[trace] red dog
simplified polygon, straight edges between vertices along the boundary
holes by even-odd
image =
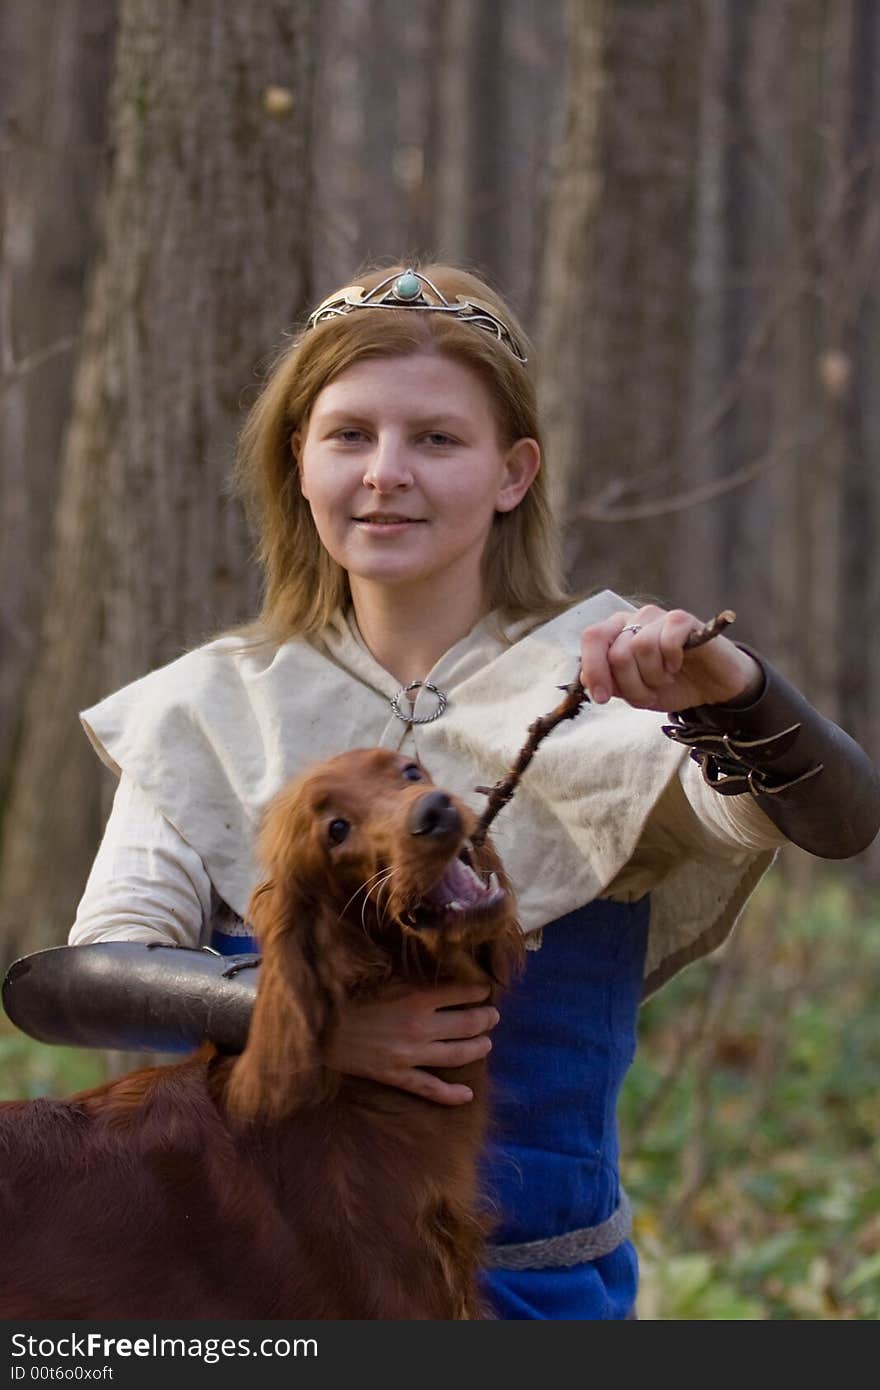
[[[265,819],[259,847],[268,876],[253,895],[248,914],[261,944],[262,962],[248,1044],[239,1058],[223,1056],[210,1044],[182,1063],[144,1070],[71,1098],[0,1105],[0,1317],[13,1318],[459,1319],[485,1317],[477,1278],[488,1224],[479,1199],[475,1167],[487,1124],[485,1063],[437,1073],[473,1086],[474,1102],[450,1109],[386,1085],[328,1071],[321,1059],[345,996],[369,997],[393,982],[484,983],[489,997],[521,961],[522,943],[509,884],[491,847],[469,847],[476,817],[464,804],[435,788],[422,767],[399,754],[377,749],[342,754],[299,778],[274,801]]]

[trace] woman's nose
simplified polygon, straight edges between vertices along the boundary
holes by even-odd
[[[413,481],[412,473],[406,455],[405,449],[399,441],[391,440],[384,440],[380,437],[367,463],[363,477],[363,484],[380,492],[388,492],[400,487],[409,487]]]

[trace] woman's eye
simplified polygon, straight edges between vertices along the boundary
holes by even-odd
[[[328,825],[328,839],[331,844],[335,845],[341,843],[347,836],[351,827],[349,822],[341,818],[336,818]]]
[[[450,436],[438,431],[434,431],[427,434],[425,437],[430,444],[440,447],[446,447],[454,445],[456,441]]]
[[[409,781],[419,781],[423,780],[423,774],[421,769],[414,763],[403,768],[402,773],[403,777]]]
[[[359,443],[365,436],[362,430],[352,427],[353,428],[344,429],[337,431],[334,437],[338,440],[344,443]]]

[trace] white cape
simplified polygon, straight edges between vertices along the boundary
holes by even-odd
[[[529,632],[526,622],[507,632],[518,639],[507,647],[485,619],[441,657],[427,677],[448,695],[448,709],[434,722],[409,727],[389,709],[398,684],[376,661],[343,614],[316,639],[249,647],[233,636],[212,641],[120,690],[80,715],[87,733],[106,766],[132,777],[202,859],[218,894],[243,918],[259,873],[251,851],[263,808],[288,779],[313,762],[353,747],[380,746],[412,752],[436,781],[480,811],[486,799],[473,788],[496,782],[512,764],[534,719],[555,707],[562,697],[557,687],[576,678],[582,629],[628,604],[606,590]],[[517,890],[522,929],[529,934],[604,893],[634,852],[651,811],[688,753],[659,732],[665,716],[632,708],[617,698],[602,706],[587,704],[575,719],[559,725],[541,744],[512,799],[493,823],[491,834]],[[773,853],[743,850],[714,865],[685,858],[651,889],[651,927],[646,972],[646,994],[725,938]],[[436,697],[420,689],[413,713],[431,714]]]

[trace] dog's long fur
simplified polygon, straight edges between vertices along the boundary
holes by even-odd
[[[481,876],[494,869],[502,891],[484,891],[456,860],[476,822],[468,807],[434,788],[423,769],[399,754],[371,748],[342,754],[299,778],[274,801],[265,820],[259,848],[267,877],[252,897],[249,914],[261,944],[262,964],[249,1040],[240,1058],[221,1057],[210,1044],[182,1063],[144,1070],[65,1100],[11,1102],[0,1106],[0,1316],[7,1318],[178,1318],[453,1319],[489,1316],[478,1291],[478,1273],[487,1226],[477,1187],[476,1164],[486,1125],[485,1063],[437,1073],[474,1087],[473,1103],[448,1108],[387,1085],[329,1071],[321,1059],[345,997],[370,997],[395,981],[485,983],[488,998],[520,962],[522,947],[510,887],[489,844],[472,856]],[[463,873],[469,905],[443,908]]]

